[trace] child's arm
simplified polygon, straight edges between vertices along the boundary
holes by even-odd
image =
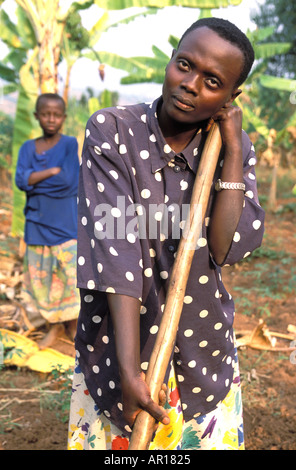
[[[59,167],[54,167],[39,171],[33,172],[31,173],[28,179],[28,184],[30,185],[34,185],[50,177],[58,174],[59,172],[60,174],[61,168]]]
[[[108,301],[114,329],[117,355],[121,380],[123,407],[123,415],[131,428],[138,413],[143,409],[152,415],[157,421],[165,424],[169,424],[169,418],[164,409],[154,402],[151,398],[149,389],[144,379],[144,375],[141,371],[140,362],[140,308],[141,304],[139,300],[130,296],[114,294],[107,294]]]

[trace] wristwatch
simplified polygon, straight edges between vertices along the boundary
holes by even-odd
[[[219,178],[215,184],[215,190],[219,192],[220,191],[223,189],[225,189],[240,190],[245,191],[245,184],[243,183],[225,182],[221,181]]]

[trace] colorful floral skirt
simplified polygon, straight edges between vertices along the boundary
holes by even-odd
[[[232,386],[227,396],[212,412],[185,422],[183,416],[181,402],[173,365],[171,367],[171,371],[168,383],[168,396],[165,407],[170,419],[170,424],[165,426],[160,424],[150,445],[149,450],[244,450],[244,443],[241,392],[238,365],[237,363]],[[98,408],[89,393],[78,363],[76,365],[73,380],[73,388],[69,424],[68,450],[128,450],[129,441],[114,424],[110,422]]]
[[[63,322],[77,319],[79,313],[80,303],[79,291],[76,287],[76,258],[77,244],[76,240],[70,240],[62,244],[54,246],[27,245],[24,261],[24,302],[33,304],[45,320],[51,323]]]

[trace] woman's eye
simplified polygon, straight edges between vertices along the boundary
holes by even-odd
[[[212,88],[217,88],[219,87],[219,83],[216,79],[212,78],[208,78],[206,81],[208,85]]]
[[[179,67],[182,69],[186,69],[186,71],[189,67],[189,64],[185,61],[184,60],[180,60],[179,63]]]

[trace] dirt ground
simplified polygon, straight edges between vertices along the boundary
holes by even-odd
[[[276,344],[269,347],[266,342],[261,350],[247,345],[239,347],[239,352],[244,408],[245,441],[247,450],[296,450],[296,408],[295,404],[296,388],[296,355],[290,347],[295,336],[290,334],[291,328],[296,325],[296,234],[295,229],[296,207],[296,198],[291,195],[291,171],[282,172],[276,212],[266,211],[266,232],[263,245],[253,256],[234,267],[223,268],[224,282],[235,299],[236,307],[235,329],[238,341],[242,340],[258,326],[260,319],[265,322],[267,333],[283,334],[283,338],[276,336]],[[61,401],[67,405],[70,388],[70,381],[58,386],[48,376],[25,369],[5,368],[0,371],[0,450],[66,450],[67,432],[67,407],[61,409]],[[5,194],[2,198],[0,220],[1,224],[0,242],[1,254],[19,261],[18,254],[19,241],[10,237],[10,198]],[[261,168],[259,178],[259,190],[264,205],[267,199],[270,172]],[[66,347],[69,354],[74,354],[73,346],[68,343]],[[10,302],[2,293],[1,299],[2,305]],[[40,393],[40,386],[43,390],[46,384],[47,395]],[[3,316],[0,304],[0,328]],[[58,390],[59,394],[49,393]],[[294,185],[296,181],[294,173]]]

